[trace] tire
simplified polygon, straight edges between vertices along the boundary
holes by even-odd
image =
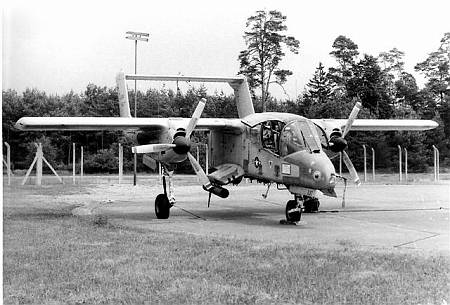
[[[300,221],[301,217],[301,208],[298,204],[296,200],[289,200],[286,205],[286,218],[287,222],[289,222],[296,223]]]
[[[316,198],[308,198],[304,203],[304,211],[307,213],[314,213],[318,212],[320,204],[319,200]]]
[[[157,218],[160,219],[168,219],[170,214],[170,208],[171,206],[169,202],[168,197],[164,194],[160,194],[156,197],[155,202],[155,213]]]

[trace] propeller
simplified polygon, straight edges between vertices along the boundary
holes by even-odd
[[[353,164],[345,150],[347,146],[347,142],[345,139],[345,137],[350,130],[352,125],[358,114],[362,106],[360,102],[357,101],[354,106],[348,118],[343,131],[342,136],[337,136],[331,137],[330,141],[330,145],[332,145],[331,150],[335,152],[342,152],[344,162],[355,184],[359,186],[361,183],[358,175]]]
[[[132,148],[133,153],[154,153],[166,151],[171,149],[178,154],[182,155],[188,153],[190,149],[190,137],[202,113],[206,103],[206,99],[202,98],[198,104],[186,128],[186,132],[185,136],[180,135],[175,138],[172,143],[151,144],[143,145],[136,146]]]
[[[198,162],[190,152],[188,152],[187,155],[190,162],[195,172],[199,178],[202,185],[208,185],[210,182],[207,176],[201,166]]]
[[[189,139],[192,132],[197,124],[198,120],[200,117],[204,109],[206,103],[206,99],[202,98],[198,104],[191,118],[186,129],[186,135],[185,137]]]
[[[359,186],[361,183],[358,175],[355,169],[353,164],[350,159],[346,151],[342,151],[343,160],[349,171],[351,177],[355,184]]]
[[[348,133],[362,106],[360,102],[356,102],[351,112],[344,129],[342,137],[344,138],[347,134]]]
[[[172,143],[152,144],[136,146],[132,148],[132,151],[136,153],[153,153],[167,151],[171,149],[176,153],[180,155],[187,155],[192,167],[199,178],[204,187],[208,189],[211,187],[210,181],[198,162],[192,155],[189,151],[190,149],[190,137],[197,124],[198,121],[204,109],[206,103],[206,99],[202,98],[199,102],[186,128],[186,132],[184,136],[180,135],[176,136]]]

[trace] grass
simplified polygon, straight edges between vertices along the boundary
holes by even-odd
[[[442,304],[444,300],[448,302],[450,293],[450,259],[443,256],[414,256],[410,254],[400,254],[393,251],[377,252],[359,250],[357,244],[343,241],[337,249],[319,249],[309,245],[293,246],[271,246],[249,241],[137,230],[75,217],[70,214],[71,206],[66,204],[47,208],[44,200],[24,205],[18,204],[35,193],[33,189],[27,188],[23,197],[18,198],[15,190],[5,189],[4,224],[4,273],[4,304],[151,304],[324,304]],[[56,193],[72,192],[84,190],[70,187],[57,189]],[[41,195],[51,195],[43,190]]]

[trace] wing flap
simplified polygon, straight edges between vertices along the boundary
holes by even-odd
[[[18,129],[26,131],[31,130],[120,130],[144,127],[164,128],[168,128],[168,120],[164,118],[152,118],[148,119],[140,118],[112,117],[23,117],[16,122],[15,127]]]

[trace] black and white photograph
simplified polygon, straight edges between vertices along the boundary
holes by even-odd
[[[2,241],[1,304],[353,304],[449,305],[450,299],[450,4],[448,0],[416,1],[358,0],[282,1],[264,0],[235,1],[100,1],[6,0],[2,5]]]

